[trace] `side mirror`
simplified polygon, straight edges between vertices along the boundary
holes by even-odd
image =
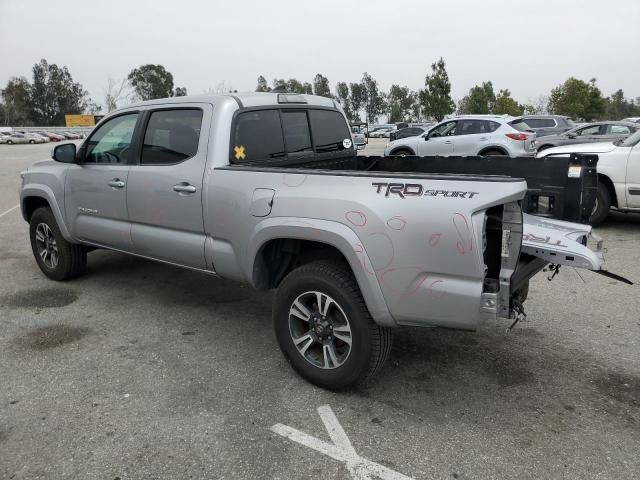
[[[71,163],[69,164],[77,163],[76,158],[76,145],[72,143],[67,143],[69,144],[64,144],[54,147],[52,154],[52,158],[56,161],[63,163]]]
[[[574,133],[571,133],[567,134],[567,136],[569,139],[574,139],[578,136]]]

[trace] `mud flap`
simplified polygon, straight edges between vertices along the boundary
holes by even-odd
[[[609,277],[631,284],[629,280],[606,271],[602,245],[603,241],[596,235],[592,233],[592,226],[539,217],[527,214],[523,214],[523,231],[521,252],[540,258],[552,264],[569,266],[591,270]],[[597,242],[595,250],[590,249],[586,244],[590,237]]]

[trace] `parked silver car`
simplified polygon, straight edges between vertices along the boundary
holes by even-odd
[[[624,121],[636,123],[640,123],[640,117],[629,117],[622,120],[623,121]]]
[[[48,137],[46,137],[43,135],[33,132],[19,132],[22,134],[28,139],[30,140],[29,143],[46,143],[50,141]]]
[[[572,129],[577,126],[570,117],[555,115],[524,115],[523,119],[532,130],[536,132],[537,138],[549,135],[556,135]]]
[[[396,130],[396,127],[392,127],[390,126],[388,127],[380,127],[376,128],[369,132],[369,138],[389,138],[391,133],[392,132]]]
[[[24,134],[13,132],[9,135],[4,135],[0,136],[0,143],[9,144],[7,145],[18,144],[29,144],[29,143],[33,144],[38,143],[35,139],[26,137]]]
[[[511,157],[526,156],[531,156],[535,154],[535,143],[536,135],[522,119],[508,116],[490,115],[463,115],[439,123],[422,135],[400,139],[387,144],[384,152],[385,156],[397,155],[440,156],[475,156],[506,155]]]
[[[538,152],[553,147],[566,145],[599,142],[612,142],[616,140],[623,139],[640,129],[640,124],[636,123],[620,121],[605,121],[591,123],[575,128],[559,135],[550,135],[538,139]]]

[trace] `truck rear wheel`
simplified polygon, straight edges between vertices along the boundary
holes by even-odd
[[[371,318],[354,277],[344,265],[329,261],[306,264],[290,272],[281,283],[276,294],[273,310],[274,327],[279,346],[292,367],[303,377],[312,383],[323,388],[338,390],[349,388],[366,381],[381,368],[389,354],[392,342],[392,330],[375,324]]]
[[[86,251],[83,246],[70,243],[65,240],[58,227],[54,215],[49,207],[43,207],[36,210],[32,215],[30,221],[30,239],[33,253],[40,269],[49,278],[60,281],[67,280],[77,276],[84,272],[86,265]]]

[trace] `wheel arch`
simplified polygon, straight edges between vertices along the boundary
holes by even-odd
[[[543,144],[536,148],[538,152],[543,151],[549,148],[553,148],[556,146],[552,144]]]
[[[617,207],[619,206],[616,191],[614,185],[612,181],[609,177],[602,173],[598,173],[598,182],[606,187],[610,195],[611,201],[611,205]]]
[[[46,185],[38,185],[30,184],[24,186],[20,193],[20,202],[23,219],[27,222],[29,222],[34,211],[38,208],[43,207],[47,207],[51,208],[59,229],[65,240],[73,243],[77,243],[72,237],[64,221],[64,217],[56,198],[51,188]]]
[[[291,271],[298,266],[317,260],[333,259],[345,262],[354,276],[370,313],[375,322],[383,326],[397,326],[387,306],[376,276],[368,272],[363,266],[363,262],[370,262],[356,234],[348,227],[339,223],[325,220],[286,218],[281,217],[265,220],[257,225],[248,248],[248,256],[247,275],[254,287],[264,290],[277,287],[280,281]]]
[[[502,153],[502,154],[506,156],[510,156],[509,152],[503,147],[499,146],[488,146],[480,150],[478,154],[479,156],[483,156],[487,153],[491,151],[498,151]]]
[[[406,151],[409,152],[410,155],[416,155],[412,148],[411,148],[407,146],[400,146],[402,147],[398,147],[391,151],[389,155],[391,156],[398,155],[398,152]]]

